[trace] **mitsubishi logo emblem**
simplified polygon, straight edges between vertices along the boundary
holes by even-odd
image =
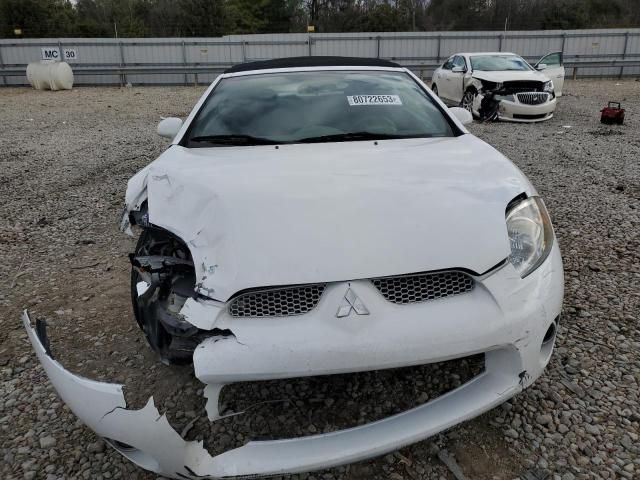
[[[354,292],[351,288],[348,288],[346,293],[340,306],[336,314],[336,317],[341,318],[349,316],[353,310],[357,315],[368,315],[369,311],[360,299]]]

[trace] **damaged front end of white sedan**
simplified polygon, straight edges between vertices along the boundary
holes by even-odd
[[[463,107],[483,122],[499,120],[528,123],[548,120],[553,117],[557,103],[557,97],[561,96],[565,72],[562,63],[562,52],[554,52],[544,56],[534,67],[521,57],[512,53],[502,52],[455,53],[440,67],[435,70],[432,79],[432,88],[446,103]]]
[[[308,57],[241,65],[223,73],[205,93],[184,124],[176,119],[163,120],[158,131],[173,138],[171,147],[129,181],[122,230],[141,234],[132,258],[131,293],[135,317],[148,342],[164,363],[192,363],[195,375],[205,386],[206,412],[211,422],[221,421],[218,399],[225,384],[361,372],[422,365],[474,356],[484,357],[483,369],[458,387],[415,408],[360,426],[290,439],[254,440],[213,457],[200,442],[187,441],[175,431],[151,400],[140,410],[128,410],[120,385],[86,380],[67,371],[53,358],[43,321],[33,326],[25,311],[24,326],[49,379],[73,412],[116,450],[141,467],[171,478],[219,478],[303,472],[340,465],[380,455],[426,438],[499,405],[540,377],[552,354],[563,298],[563,274],[560,253],[544,203],[522,173],[506,158],[467,132],[461,120],[468,112],[448,110],[413,74],[396,64],[379,60]]]

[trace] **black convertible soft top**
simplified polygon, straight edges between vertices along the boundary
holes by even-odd
[[[330,56],[306,56],[302,57],[292,57],[244,63],[238,64],[224,71],[224,73],[233,73],[258,70],[284,68],[309,67],[356,66],[402,68],[402,66],[396,63],[390,61],[373,58],[349,57]]]

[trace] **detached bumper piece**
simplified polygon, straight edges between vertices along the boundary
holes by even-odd
[[[502,403],[522,389],[520,374],[523,370],[522,358],[516,349],[508,347],[485,353],[485,371],[456,389],[423,405],[385,419],[350,429],[295,439],[264,441],[252,441],[243,446],[213,457],[203,448],[202,442],[185,441],[170,425],[165,416],[159,413],[151,397],[145,407],[139,410],[127,410],[122,385],[104,383],[82,378],[67,371],[51,356],[44,323],[38,322],[38,327],[34,330],[26,310],[23,316],[23,323],[33,347],[51,382],[60,396],[81,420],[124,456],[141,467],[167,477],[185,479],[270,475],[303,472],[336,466],[380,455],[431,436],[460,422],[474,417]],[[216,390],[221,385],[208,385],[208,390]]]
[[[74,375],[63,368],[50,354],[45,347],[48,343],[44,323],[38,322],[37,330],[33,328],[26,310],[23,315],[23,322],[34,349],[51,382],[59,395],[79,419],[128,459],[145,469],[174,478],[194,478],[198,475],[211,476],[215,477],[217,472],[212,465],[212,459],[199,442],[185,442],[169,424],[165,416],[159,413],[151,398],[142,410],[127,410],[122,385],[99,382]]]

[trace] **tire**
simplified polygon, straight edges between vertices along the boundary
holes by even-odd
[[[460,103],[460,108],[464,108],[470,112],[475,119],[476,116],[473,111],[473,103],[477,95],[476,91],[472,89],[468,89],[464,94],[462,99]]]
[[[438,97],[439,97],[438,88],[436,84],[434,83],[431,89],[434,94]]]

